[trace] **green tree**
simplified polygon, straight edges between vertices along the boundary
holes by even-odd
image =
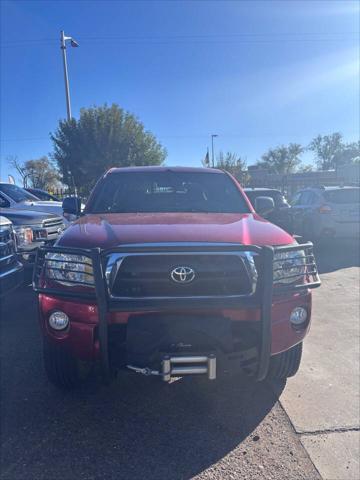
[[[70,186],[74,185],[84,193],[89,192],[98,178],[107,170],[112,167],[119,167],[149,165],[157,165],[162,164],[166,157],[166,151],[156,139],[154,135],[145,129],[143,124],[132,114],[125,111],[114,103],[112,106],[104,106],[81,109],[79,120],[73,118],[69,121],[60,121],[58,128],[51,136],[54,146],[52,157],[56,161],[65,183]]]
[[[9,158],[9,162],[12,167],[15,168],[20,175],[22,179],[24,187],[28,187],[39,188],[45,190],[56,188],[59,184],[60,176],[58,171],[46,155],[40,158],[28,160],[22,163],[15,157]]]
[[[342,154],[344,147],[342,140],[342,135],[338,132],[326,136],[319,135],[312,140],[308,147],[310,151],[314,152],[316,158],[316,162],[319,170],[328,170],[336,168],[339,156]]]
[[[302,173],[306,173],[315,171],[313,169],[313,165],[309,164],[303,164],[298,167],[297,172]]]
[[[242,182],[246,181],[248,176],[247,171],[247,166],[246,161],[235,153],[231,152],[227,152],[225,155],[223,151],[220,151],[216,158],[215,167],[216,168],[224,170],[228,172],[238,179]]]
[[[332,134],[323,136],[319,135],[312,140],[308,148],[310,151],[314,152],[316,158],[316,162],[319,170],[328,170],[335,169],[339,166],[351,164],[357,162],[360,156],[360,141],[349,143],[344,143],[342,135],[338,132]]]
[[[358,164],[360,160],[360,141],[349,143],[348,143],[344,145],[342,150],[337,154],[335,161],[337,166],[352,164],[354,163]]]
[[[273,149],[269,149],[266,153],[262,155],[261,160],[257,161],[257,166],[266,169],[271,173],[283,174],[287,174],[295,172],[297,168],[301,163],[300,157],[304,150],[304,148],[299,144],[291,143],[287,146],[280,146]]]

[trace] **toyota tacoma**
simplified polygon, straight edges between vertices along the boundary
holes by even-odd
[[[81,214],[80,201],[73,197],[64,200],[64,212],[80,215],[78,220],[69,226],[53,247],[39,248],[33,283],[39,297],[40,322],[44,338],[44,363],[49,380],[61,388],[70,389],[79,384],[91,366],[98,365],[105,381],[109,381],[119,369],[156,376],[166,382],[185,375],[203,374],[212,380],[226,372],[244,374],[259,381],[269,378],[286,378],[295,374],[300,364],[303,340],[309,329],[311,317],[311,289],[320,285],[311,243],[299,244],[292,236],[263,218],[275,205],[270,197],[256,198],[256,213],[239,184],[231,175],[217,169],[154,167],[112,168],[99,180]]]

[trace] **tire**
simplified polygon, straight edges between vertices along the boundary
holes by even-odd
[[[302,232],[303,230],[303,238],[307,241],[316,241],[317,239],[315,236],[314,230],[314,226],[312,222],[310,220],[306,220],[303,225]]]
[[[302,343],[299,343],[290,349],[286,351],[271,357],[269,370],[267,378],[272,380],[279,379],[285,379],[294,376],[297,372],[299,368],[301,362],[302,352]]]
[[[83,379],[82,373],[80,369],[80,362],[65,349],[44,340],[43,351],[43,355],[45,370],[48,378],[51,383],[62,390],[71,390],[77,387],[82,383]]]

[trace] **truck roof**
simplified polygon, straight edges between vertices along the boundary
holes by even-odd
[[[164,172],[168,171],[173,172],[199,172],[199,173],[203,172],[217,174],[221,174],[225,173],[222,170],[210,168],[192,167],[170,166],[135,166],[131,167],[114,167],[108,170],[107,174],[117,173],[124,172],[152,172],[150,171],[159,172]]]
[[[324,185],[315,185],[313,186],[305,187],[300,189],[299,191],[303,192],[305,190],[321,190],[325,191],[336,190],[357,190],[360,188],[359,185],[332,185],[328,186]]]
[[[274,192],[278,192],[282,193],[280,190],[272,188],[264,187],[245,187],[244,190],[246,192],[254,192],[265,191]]]

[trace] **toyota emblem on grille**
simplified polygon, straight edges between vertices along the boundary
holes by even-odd
[[[195,271],[190,267],[184,266],[180,266],[173,269],[170,274],[171,278],[174,282],[184,284],[189,283],[193,281],[195,277]]]

